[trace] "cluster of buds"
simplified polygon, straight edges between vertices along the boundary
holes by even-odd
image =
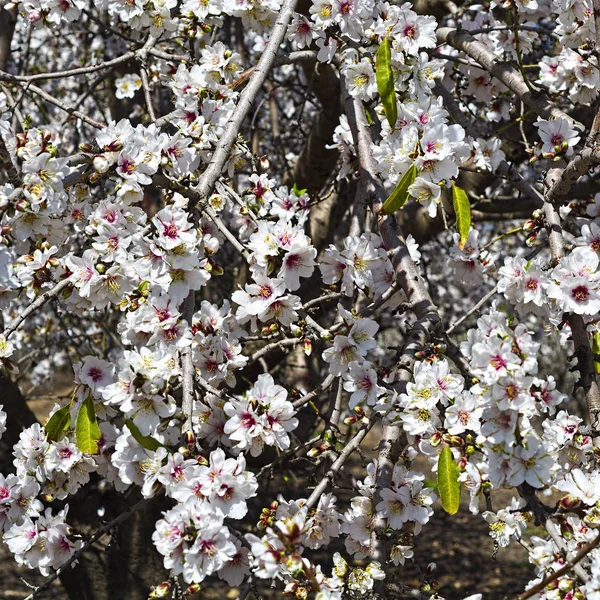
[[[350,416],[344,419],[344,424],[348,425],[352,425],[356,423],[365,424],[368,422],[368,417],[364,410],[361,406],[355,406],[354,411],[355,415]]]
[[[437,567],[436,563],[432,562],[427,565],[423,575],[423,580],[419,588],[421,592],[428,594],[433,594],[435,595],[440,588],[440,585],[438,581],[432,577]]]
[[[539,233],[545,229],[545,224],[543,212],[541,209],[536,209],[533,213],[531,219],[527,220],[521,229],[526,235],[526,242],[527,246],[531,247],[534,245],[538,238]]]
[[[275,522],[276,518],[276,513],[279,505],[279,501],[273,501],[270,506],[261,510],[261,514],[257,526],[258,528],[263,530],[273,526]]]
[[[135,290],[123,298],[117,307],[122,311],[126,311],[133,312],[139,308],[143,304],[147,302],[147,299],[150,294],[150,281],[144,281],[139,284]]]
[[[569,148],[569,143],[566,141],[563,142],[554,146],[553,151],[546,151],[542,152],[539,143],[534,147],[526,148],[526,152],[530,155],[529,163],[532,164],[541,158],[555,162],[556,162],[564,158]]]

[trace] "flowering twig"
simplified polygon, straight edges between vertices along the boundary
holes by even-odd
[[[71,283],[69,278],[67,278],[62,280],[49,290],[40,295],[30,304],[23,311],[13,322],[10,326],[3,330],[3,334],[7,340],[14,332],[15,332],[23,321],[48,301],[56,297]]]
[[[370,418],[367,423],[364,423],[355,435],[346,445],[338,457],[333,463],[323,478],[315,488],[308,499],[305,505],[308,509],[312,508],[318,501],[321,495],[327,488],[327,487],[352,453],[359,447],[362,441],[378,419],[378,414]]]
[[[533,586],[520,595],[519,594],[518,600],[526,600],[545,589],[548,585],[570,571],[600,543],[600,533],[598,533],[596,537],[582,548],[573,559],[567,561],[564,566],[545,578],[537,584]]]
[[[511,66],[506,63],[499,62],[491,50],[481,42],[477,40],[464,29],[458,30],[445,27],[439,28],[436,32],[438,43],[447,44],[463,52],[478,62],[482,67],[519,97],[525,104],[539,115],[545,119],[556,118],[563,118],[573,124],[573,118],[553,104],[546,95],[541,92],[533,94],[523,79],[522,75]]]
[[[84,545],[79,550],[72,554],[70,558],[43,583],[39,586],[28,596],[23,600],[32,600],[45,590],[64,572],[72,565],[76,562],[85,551],[99,540],[103,535],[116,527],[125,521],[128,517],[136,512],[144,506],[150,499],[143,498],[115,518],[98,529]]]

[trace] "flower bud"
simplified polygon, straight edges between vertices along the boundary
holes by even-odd
[[[472,456],[475,452],[475,447],[472,445],[468,445],[468,447],[467,445],[464,451],[467,456]]]
[[[460,472],[464,472],[468,463],[468,461],[466,457],[460,457],[462,458],[457,462],[458,469]]]
[[[171,586],[170,582],[166,581],[160,584],[153,589],[150,594],[149,599],[152,600],[160,598],[164,598],[168,596],[170,591]]]
[[[581,504],[580,500],[571,496],[572,495],[566,495],[561,499],[559,503],[559,507],[563,510],[567,511],[571,511],[578,508]]]
[[[436,563],[434,562],[430,562],[427,566],[425,570],[425,575],[426,577],[430,577],[435,571],[437,567]]]
[[[196,457],[196,461],[199,465],[200,466],[208,466],[209,464],[209,462],[204,456],[200,455]]]
[[[95,156],[92,162],[94,168],[97,173],[103,174],[107,172],[110,168],[112,163],[105,154],[101,154],[96,156]]]
[[[561,536],[565,538],[566,539],[571,539],[573,536],[574,531],[573,527],[569,522],[565,520],[561,520],[560,523]]]
[[[212,263],[212,274],[216,277],[222,276],[224,272],[224,269],[217,263]]]
[[[320,334],[322,339],[326,341],[330,341],[334,338],[333,337],[332,333],[328,330],[325,330]]]
[[[106,270],[106,266],[102,263],[100,262],[95,265],[95,267],[96,271],[100,274],[104,274]]]
[[[304,339],[302,344],[305,355],[310,356],[312,352],[312,343],[310,339],[306,338],[307,339]]]
[[[442,440],[442,436],[441,432],[436,432],[431,435],[429,439],[429,443],[434,447],[438,447],[441,444]]]
[[[186,459],[190,457],[190,452],[189,448],[182,446],[180,446],[177,451]]]
[[[566,577],[568,578],[560,579],[559,582],[558,587],[561,591],[565,592],[569,592],[573,589],[574,585],[574,580],[570,578]]]
[[[198,583],[194,583],[187,588],[185,594],[188,595],[193,595],[198,593],[201,591],[201,587]]]
[[[531,220],[533,219],[526,221],[524,225],[523,226],[523,231],[527,232],[531,231],[536,227],[536,223],[535,220]]]
[[[449,441],[450,445],[459,448],[463,446],[464,442],[462,438],[460,436],[456,435],[451,435]]]
[[[91,153],[93,150],[93,145],[88,143],[80,143],[78,147],[82,152]]]
[[[260,159],[260,165],[261,169],[265,170],[265,171],[269,169],[270,165],[270,163],[266,155],[263,155]]]

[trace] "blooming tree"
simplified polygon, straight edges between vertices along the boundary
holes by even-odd
[[[408,587],[402,574],[435,510],[457,513],[461,491],[470,511],[486,520],[497,548],[523,543],[532,562],[531,579],[519,598],[600,599],[600,390],[600,192],[600,103],[599,98],[600,0],[492,0],[476,6],[441,0],[424,5],[373,0],[100,0],[12,0],[0,12],[0,304],[2,308],[0,428],[6,455],[0,475],[0,533],[15,561],[48,577],[28,598],[33,599],[85,557],[95,542],[155,502],[161,508],[145,547],[166,569],[140,597],[188,598],[209,584],[238,589],[240,599],[271,586],[281,595],[304,599],[445,597],[428,566],[418,587]],[[70,385],[43,423],[34,420],[18,387],[51,390],[57,374]],[[89,534],[69,520],[94,495],[101,500]],[[106,489],[127,499],[127,507],[110,519]],[[353,459],[373,446],[376,431],[380,447],[363,465]],[[498,506],[499,489],[513,490],[511,505]],[[295,485],[283,480],[290,467],[302,476]],[[531,526],[542,527],[545,535],[523,538]]]

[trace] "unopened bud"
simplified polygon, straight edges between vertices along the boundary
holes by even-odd
[[[347,425],[351,425],[357,422],[358,418],[354,416],[350,416],[350,417],[345,418],[343,422]]]
[[[335,443],[335,437],[331,429],[326,429],[323,435],[324,440],[327,444],[331,445]]]
[[[117,140],[112,142],[104,147],[104,150],[108,152],[120,152],[123,148],[123,143]]]
[[[79,144],[78,148],[83,152],[89,153],[93,151],[93,145],[88,143],[83,143]]]
[[[181,445],[178,449],[178,452],[185,458],[189,458],[190,456],[190,449],[186,447],[182,446]]]
[[[571,511],[577,508],[581,505],[581,501],[579,499],[575,498],[570,495],[567,495],[562,498],[559,503],[560,508],[566,511]]]
[[[201,586],[197,583],[195,583],[191,585],[186,589],[186,595],[193,595],[199,593],[201,590]]]
[[[260,165],[261,169],[266,170],[268,170],[270,166],[270,163],[266,155],[265,155],[260,158]]]
[[[195,437],[194,433],[190,431],[189,431],[184,434],[185,444],[186,442],[187,446],[191,448],[195,447],[196,438]]]
[[[217,263],[213,263],[212,266],[212,275],[216,277],[222,276],[224,272],[224,270],[222,266]]]
[[[468,461],[466,457],[461,457],[457,464],[458,468],[459,471],[463,472],[465,471],[468,464]]]
[[[96,271],[100,274],[104,274],[106,270],[106,266],[102,263],[97,263],[95,266]]]
[[[466,455],[468,456],[472,456],[475,452],[475,447],[472,445],[468,445],[464,450]]]
[[[325,330],[321,332],[321,338],[326,341],[330,341],[334,338],[333,337],[332,333],[328,330]]]
[[[30,206],[28,202],[22,199],[15,202],[14,206],[15,210],[20,212],[24,212],[29,209]]]
[[[160,584],[155,588],[151,591],[149,598],[152,600],[159,598],[164,598],[168,596],[170,591],[171,586],[170,582],[166,581]]]
[[[433,447],[437,447],[441,444],[442,440],[442,436],[441,432],[436,432],[431,435],[429,439],[429,442]]]
[[[464,442],[462,438],[460,436],[456,435],[452,435],[449,441],[450,445],[459,448],[463,446]]]
[[[196,457],[196,461],[199,465],[204,467],[209,465],[209,461],[204,456],[200,455]]]
[[[560,522],[560,526],[561,536],[565,538],[566,539],[571,539],[573,536],[574,530],[572,525],[565,520],[561,520]]]
[[[559,584],[558,586],[561,591],[565,592],[569,592],[573,589],[574,585],[574,580],[570,578],[559,579]]]
[[[105,154],[101,154],[96,156],[95,156],[92,162],[94,168],[97,173],[103,174],[107,172],[110,168],[112,163]]]
[[[435,562],[430,562],[427,566],[425,570],[425,576],[428,577],[432,575],[435,571],[437,567],[437,566]]]
[[[533,220],[528,220],[523,226],[523,231],[528,232],[533,230],[536,226],[536,222]]]
[[[310,339],[307,338],[303,340],[303,349],[304,353],[308,356],[310,356],[312,352],[312,343]]]

